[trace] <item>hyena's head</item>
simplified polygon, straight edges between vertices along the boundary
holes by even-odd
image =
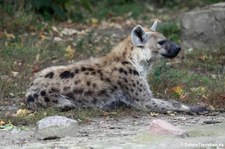
[[[138,25],[132,30],[131,35],[131,40],[134,46],[137,47],[138,52],[136,52],[136,55],[139,55],[138,61],[143,61],[154,60],[161,57],[164,58],[172,58],[176,57],[181,49],[182,48],[178,45],[168,40],[165,36],[160,33],[156,31],[157,23],[156,21],[155,21],[150,30],[144,29],[139,25]]]

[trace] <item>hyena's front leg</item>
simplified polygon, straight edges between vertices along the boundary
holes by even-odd
[[[177,101],[173,100],[166,100],[153,98],[150,90],[146,81],[144,80],[140,81],[136,87],[131,89],[132,90],[136,90],[133,92],[129,92],[130,97],[126,104],[128,104],[133,107],[138,109],[150,112],[154,112],[165,113],[168,111],[180,112],[191,113],[201,113],[206,111],[208,110],[204,107],[200,106],[189,106]]]

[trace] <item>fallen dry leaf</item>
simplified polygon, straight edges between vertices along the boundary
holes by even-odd
[[[65,52],[65,57],[70,60],[74,58],[74,55],[75,51],[70,44],[65,50],[66,54]]]
[[[66,28],[64,28],[60,33],[61,38],[63,36],[70,36],[74,34],[78,33],[78,31],[74,29]]]
[[[181,85],[177,85],[179,86],[176,86],[172,88],[171,87],[171,91],[179,96],[183,95],[184,93],[183,87]]]
[[[25,116],[31,113],[32,112],[27,109],[19,109],[18,111],[17,109],[16,116]]]
[[[4,124],[6,123],[2,120],[0,120],[0,126],[6,125]]]
[[[97,21],[99,20],[95,18],[91,18],[91,24],[93,25],[97,25],[99,21]]]
[[[11,38],[15,39],[15,38],[14,34],[8,33],[6,32],[4,33],[7,38]]]
[[[150,115],[153,117],[155,117],[159,115],[159,113],[154,112],[150,112]]]

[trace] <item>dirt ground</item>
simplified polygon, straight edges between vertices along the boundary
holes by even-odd
[[[100,148],[98,147],[92,147],[94,146],[108,142],[110,144],[117,142],[117,143],[122,144],[126,143],[127,141],[140,135],[141,134],[148,134],[150,123],[153,119],[160,119],[165,120],[187,131],[191,137],[214,136],[212,135],[220,136],[225,134],[220,134],[224,127],[219,125],[225,122],[225,113],[213,113],[206,115],[201,115],[195,116],[178,114],[178,115],[160,115],[153,117],[149,114],[145,113],[135,115],[128,115],[124,117],[111,117],[93,118],[89,120],[89,122],[81,124],[79,126],[77,135],[72,138],[64,138],[53,140],[39,140],[36,136],[34,127],[24,131],[14,129],[9,131],[10,130],[0,130],[0,137],[1,139],[0,144],[0,148],[44,148],[72,148],[76,146],[83,148]],[[203,127],[208,126],[215,128],[222,128],[218,129],[218,133],[209,132]],[[198,127],[203,128],[203,132],[199,129],[192,131],[188,128],[199,128]],[[58,143],[63,141],[63,144]],[[207,123],[214,123],[212,124],[205,124]],[[68,145],[68,141],[70,142]]]

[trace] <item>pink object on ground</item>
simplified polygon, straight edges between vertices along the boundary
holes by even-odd
[[[155,119],[154,121],[153,119],[150,125],[150,133],[156,135],[164,135],[175,136],[184,137],[188,137],[188,133],[185,131],[181,129],[176,127],[168,122],[160,119]]]

